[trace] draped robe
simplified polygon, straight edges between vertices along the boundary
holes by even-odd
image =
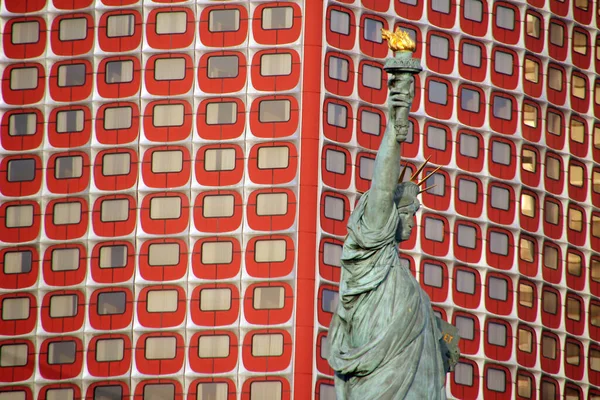
[[[445,372],[440,350],[440,334],[429,298],[407,268],[401,264],[395,234],[400,216],[395,208],[383,229],[371,229],[364,217],[369,191],[361,198],[348,223],[348,236],[344,244],[341,260],[342,268],[338,308],[332,319],[328,335],[330,346],[329,363],[336,372],[336,395],[338,400],[386,400],[415,399],[441,400],[446,399],[444,384]]]

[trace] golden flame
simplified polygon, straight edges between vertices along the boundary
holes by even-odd
[[[416,46],[415,42],[411,39],[408,33],[397,28],[395,32],[392,32],[382,28],[382,38],[388,41],[389,48],[393,51],[410,51],[414,52],[416,50]]]

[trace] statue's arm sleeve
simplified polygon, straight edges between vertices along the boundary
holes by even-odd
[[[390,107],[390,118],[387,125],[386,130],[375,160],[374,169],[369,199],[365,209],[364,219],[366,224],[373,229],[379,229],[383,227],[389,219],[390,215],[394,210],[394,192],[396,188],[400,172],[400,158],[401,156],[400,143],[396,138],[395,125],[393,122],[394,114],[394,108]]]

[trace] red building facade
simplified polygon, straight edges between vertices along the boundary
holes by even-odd
[[[235,1],[173,0],[5,0],[0,7],[3,55],[0,61],[0,399],[273,400],[334,399],[332,372],[327,363],[327,329],[337,302],[341,252],[347,220],[360,195],[369,188],[374,159],[387,122],[385,58],[391,55],[379,31],[399,27],[412,34],[425,71],[416,77],[410,139],[403,145],[403,157],[413,172],[426,160],[443,167],[431,177],[412,238],[402,245],[402,259],[429,295],[439,315],[460,328],[462,360],[446,382],[451,399],[600,399],[600,83],[600,3],[589,0],[530,0],[526,1],[444,0]]]

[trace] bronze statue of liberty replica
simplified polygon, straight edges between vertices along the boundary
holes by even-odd
[[[338,307],[331,323],[328,336],[331,348],[329,362],[334,372],[337,400],[399,400],[403,399],[430,400],[447,399],[444,384],[445,375],[459,360],[457,329],[438,318],[433,312],[429,298],[407,268],[401,264],[398,252],[399,243],[409,238],[413,227],[413,218],[420,206],[417,196],[421,191],[420,186],[427,178],[418,183],[413,182],[425,164],[406,182],[402,182],[405,170],[401,171],[401,143],[406,140],[409,129],[408,115],[414,97],[413,76],[421,71],[420,60],[411,57],[416,45],[406,33],[399,30],[393,33],[382,29],[382,35],[396,56],[386,60],[385,69],[389,74],[389,112],[387,128],[376,157],[371,188],[361,197],[348,222],[348,235],[345,241],[341,258],[342,268]]]

